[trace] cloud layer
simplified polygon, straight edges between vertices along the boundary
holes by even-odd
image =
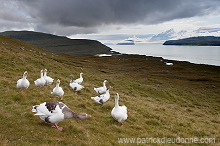
[[[96,32],[102,28],[106,28],[110,25],[145,24],[143,25],[156,24],[176,19],[207,15],[215,11],[219,10],[220,2],[219,0],[180,0],[67,0],[63,1],[57,0],[37,0],[33,1],[27,0],[7,0],[9,1],[0,0],[1,3],[0,8],[0,26],[3,30],[12,29],[18,30],[22,29],[40,31],[62,35],[69,35],[79,33],[91,33]]]

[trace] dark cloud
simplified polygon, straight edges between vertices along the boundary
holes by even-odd
[[[10,22],[17,21],[27,22],[21,27],[25,27],[29,23],[34,24],[36,30],[64,35],[67,35],[75,33],[89,33],[96,32],[98,27],[105,25],[120,24],[155,24],[175,19],[184,18],[208,14],[219,6],[220,6],[220,1],[218,0],[148,0],[63,0],[65,1],[57,0],[36,0],[32,1],[28,0],[11,0],[3,2],[4,4],[1,8],[0,21],[6,20]],[[13,11],[12,9],[8,9],[8,5],[9,7],[15,6],[17,8]],[[4,14],[3,11],[8,13],[8,15]]]

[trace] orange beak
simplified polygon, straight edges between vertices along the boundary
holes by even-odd
[[[87,118],[91,118],[93,116],[89,115],[86,115]]]

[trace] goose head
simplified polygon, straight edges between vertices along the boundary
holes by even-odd
[[[25,70],[24,75],[28,75],[28,72],[26,71]]]
[[[58,86],[60,84],[60,80],[58,79],[56,83]]]
[[[118,100],[119,98],[119,94],[117,92],[114,97],[116,97],[114,98]]]
[[[26,70],[23,75],[23,77],[27,77],[28,73]]]
[[[108,90],[114,87],[111,86],[108,86],[107,89]]]
[[[78,119],[83,120],[89,118],[93,117],[92,116],[85,113],[82,113],[78,114]]]

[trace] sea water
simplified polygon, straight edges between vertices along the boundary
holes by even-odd
[[[168,45],[164,45],[157,43],[138,43],[134,45],[107,45],[115,51],[119,52],[123,54],[136,54],[150,56],[161,57],[165,59],[183,61],[187,61],[192,63],[201,64],[206,64],[211,65],[220,66],[220,46],[184,46]]]

